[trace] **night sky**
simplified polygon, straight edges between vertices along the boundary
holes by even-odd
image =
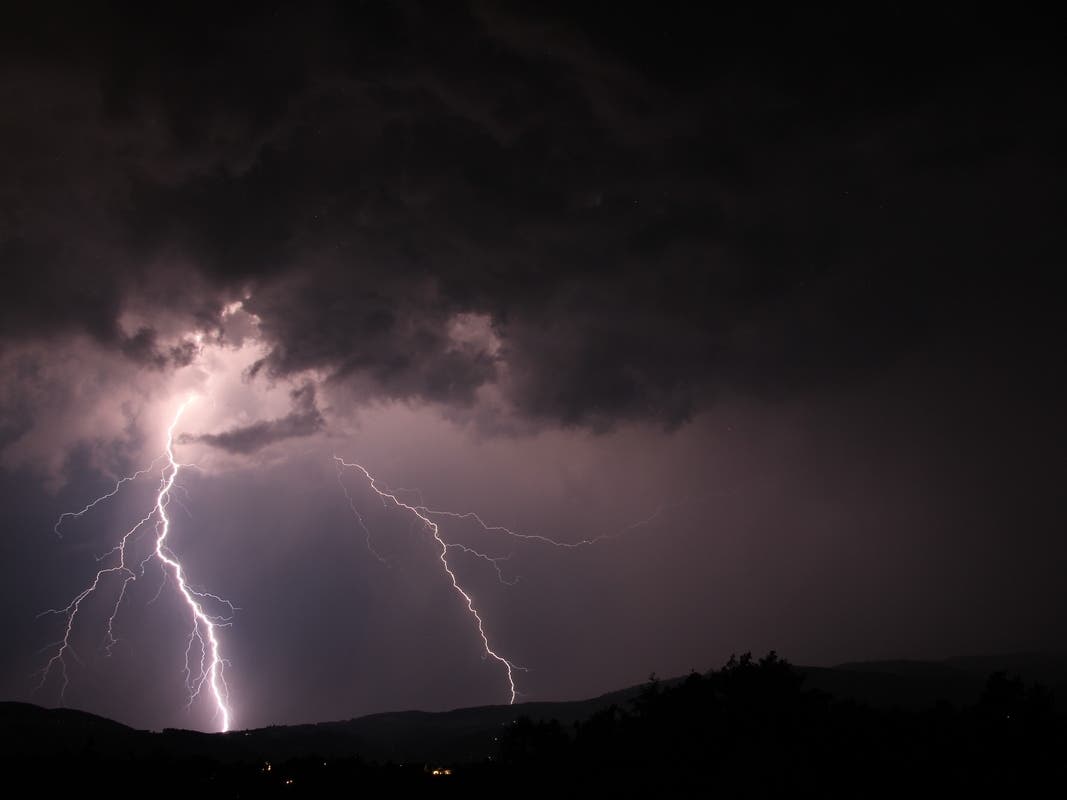
[[[153,506],[165,461],[80,518],[64,518],[164,453],[168,423],[188,398],[173,444],[183,468],[169,500],[170,546],[194,588],[224,596],[239,609],[218,633],[236,728],[335,719],[388,710],[507,703],[509,685],[444,571],[437,542],[412,513],[381,500],[358,471],[339,473],[333,455],[361,464],[409,505],[479,514],[485,522],[579,547],[479,530],[473,519],[437,517],[442,537],[497,561],[451,547],[447,559],[482,617],[492,648],[514,664],[519,700],[579,698],[774,648],[797,664],[1064,649],[1067,617],[1062,296],[1051,280],[1065,265],[1067,103],[1058,29],[1050,20],[959,11],[697,10],[697,4],[364,2],[334,5],[227,3],[157,12],[146,4],[4,9],[0,41],[0,697],[60,705],[61,674],[35,675],[55,653],[67,617],[38,613],[68,604],[109,561],[96,562]],[[106,649],[106,624],[122,580],[108,573],[73,624],[65,703],[142,727],[221,727],[206,694],[190,705],[182,667],[192,619],[156,560],[130,582]]]

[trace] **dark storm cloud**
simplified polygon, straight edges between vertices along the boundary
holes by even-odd
[[[323,429],[325,422],[316,404],[314,387],[309,383],[291,392],[293,411],[281,418],[256,422],[245,426],[236,427],[218,434],[182,435],[179,440],[182,444],[198,442],[236,454],[250,454],[278,441],[312,435]]]
[[[122,337],[120,347],[122,353],[137,363],[162,369],[171,366],[180,367],[190,365],[199,351],[196,343],[188,340],[168,347],[161,347],[157,341],[158,337],[154,328],[142,327],[134,335]]]
[[[642,16],[541,8],[537,18],[490,4],[467,7],[432,3],[328,8],[311,13],[229,8],[205,20],[193,10],[158,21],[149,14],[27,19],[5,33],[3,91],[9,112],[0,139],[4,183],[0,243],[7,283],[0,333],[10,339],[80,330],[150,366],[181,359],[156,347],[154,328],[120,329],[122,311],[163,309],[203,328],[218,326],[221,304],[245,294],[272,349],[261,368],[284,377],[313,367],[372,396],[471,404],[480,385],[497,383],[518,411],[534,420],[606,427],[623,418],[681,422],[725,391],[778,393],[880,365],[927,343],[939,328],[1016,318],[1028,288],[1021,278],[1006,292],[998,277],[1007,269],[1024,276],[1061,249],[1053,209],[1062,208],[1062,97],[1049,92],[1052,51],[1036,29],[1009,30],[941,14],[869,21],[806,11],[772,29],[743,14],[662,13],[651,30]],[[486,314],[501,345],[495,352],[457,346],[448,333],[458,314]]]

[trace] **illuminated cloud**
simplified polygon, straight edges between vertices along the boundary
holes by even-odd
[[[315,403],[315,387],[309,383],[291,391],[294,409],[288,414],[280,418],[256,422],[214,434],[183,434],[179,439],[180,444],[201,443],[235,454],[250,454],[271,444],[288,439],[310,436],[321,431],[325,425],[325,421]]]

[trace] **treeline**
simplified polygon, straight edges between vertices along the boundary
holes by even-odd
[[[803,688],[803,677],[773,652],[757,661],[747,654],[708,674],[692,674],[678,685],[662,686],[654,677],[631,708],[610,707],[568,730],[554,722],[515,721],[502,738],[498,765],[491,769],[521,785],[531,794],[565,786],[564,793],[586,794],[600,790],[624,795],[734,791],[763,796],[802,793],[853,797],[1004,792],[1010,796],[1043,786],[1067,786],[1067,727],[1048,690],[999,673],[991,675],[979,703],[961,709],[943,702],[927,710],[876,709]]]

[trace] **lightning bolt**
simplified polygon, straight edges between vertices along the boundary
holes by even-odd
[[[184,671],[190,694],[190,707],[206,688],[214,703],[216,716],[224,733],[230,729],[232,718],[224,672],[226,662],[221,655],[218,628],[229,624],[236,607],[217,595],[195,589],[188,584],[184,568],[167,544],[171,523],[168,511],[179,474],[184,465],[176,459],[174,452],[174,432],[191,399],[180,404],[167,430],[165,451],[147,467],[119,480],[111,491],[93,500],[79,511],[62,513],[54,527],[57,536],[64,521],[83,516],[99,504],[115,496],[125,485],[152,471],[161,460],[165,461],[155,502],[148,514],[122,536],[117,545],[97,560],[102,561],[117,554],[117,563],[100,568],[88,585],[66,607],[46,610],[40,616],[53,614],[65,616],[64,638],[52,646],[57,648],[41,670],[37,691],[44,687],[53,671],[58,669],[62,677],[60,696],[62,701],[69,684],[67,657],[78,658],[71,643],[76,620],[84,602],[94,594],[111,575],[121,576],[121,583],[106,626],[105,651],[109,656],[115,643],[114,624],[131,582],[144,575],[147,564],[155,558],[161,565],[165,580],[168,575],[173,577],[180,597],[188,609],[192,620],[192,628],[186,645]],[[137,573],[127,564],[128,546],[136,540],[137,534],[154,520],[155,539],[152,549],[140,562]],[[229,608],[229,615],[214,615],[207,612],[203,603],[209,600]],[[193,665],[195,651],[199,649],[199,661],[195,673]]]
[[[198,697],[205,683],[209,686],[221,721],[222,733],[230,730],[231,712],[228,706],[228,691],[223,673],[224,663],[221,657],[217,631],[218,624],[228,624],[230,618],[207,615],[201,602],[206,598],[222,600],[214,595],[195,591],[188,586],[181,564],[165,544],[170,528],[170,521],[166,511],[172,489],[181,467],[174,457],[173,446],[174,431],[183,412],[191,400],[187,400],[179,408],[167,432],[166,455],[170,469],[164,471],[162,486],[156,500],[155,511],[157,515],[155,554],[160,561],[171,569],[179,590],[193,617],[193,626],[186,652],[186,667],[187,685],[192,689],[189,705]],[[192,678],[189,657],[194,640],[199,642],[202,656],[199,675]]]
[[[449,551],[458,551],[490,564],[495,570],[499,583],[510,586],[516,584],[520,578],[507,579],[500,563],[510,560],[514,552],[501,556],[495,556],[461,543],[446,542],[434,517],[473,521],[485,533],[505,535],[515,542],[526,541],[563,549],[575,549],[614,539],[628,532],[651,524],[661,517],[665,510],[681,504],[677,502],[659,506],[650,514],[617,530],[574,541],[564,541],[538,534],[525,533],[503,526],[486,523],[476,512],[461,513],[427,507],[417,490],[389,488],[373,477],[361,464],[349,463],[334,454],[338,479],[349,506],[366,538],[368,550],[380,561],[387,562],[371,544],[371,534],[342,478],[345,469],[358,469],[386,508],[391,502],[395,507],[406,510],[413,515],[413,522],[430,531],[440,548],[439,559],[447,576],[464,601],[480,635],[485,653],[505,666],[510,692],[510,703],[514,703],[517,693],[513,672],[522,668],[497,654],[491,647],[485,631],[483,621],[470,596],[459,584],[447,558]],[[417,495],[419,505],[412,505],[401,500],[397,496],[401,491]]]
[[[663,514],[664,506],[659,507],[648,516],[632,523],[617,531],[601,534],[593,537],[570,542],[556,540],[546,536],[519,532],[504,526],[487,524],[477,513],[471,512],[460,513],[443,510],[432,509],[419,505],[418,510],[428,515],[443,516],[465,520],[472,520],[485,532],[503,534],[517,540],[533,541],[564,549],[576,549],[619,537],[629,531],[648,525],[658,519]]]
[[[366,468],[359,464],[346,462],[335,454],[334,459],[340,469],[357,469],[364,475],[370,487],[384,503],[390,502],[399,509],[403,509],[413,514],[430,533],[440,548],[438,558],[445,573],[455,591],[462,599],[479,635],[485,655],[499,663],[504,669],[509,689],[509,703],[514,705],[517,695],[514,672],[523,669],[494,650],[487,635],[483,620],[471,596],[460,584],[448,561],[449,544],[442,538],[439,527],[420,507],[407,504],[398,498],[392,491],[382,488]],[[479,553],[478,555],[492,561],[491,557]],[[349,504],[354,506],[349,495]]]
[[[125,483],[131,482],[150,472],[163,457],[162,454],[152,461],[149,466],[132,474],[119,479],[111,491],[93,500],[77,512],[65,512],[60,515],[53,528],[56,537],[63,538],[60,529],[65,520],[78,518],[86,514],[97,505],[115,496]]]
[[[510,560],[513,554],[510,553],[504,556],[492,556],[465,545],[457,543],[450,543],[446,546],[451,549],[455,549],[491,564],[494,568],[497,574],[498,580],[501,584],[512,586],[520,582],[518,577],[508,580],[505,576],[501,566],[501,562]]]
[[[375,549],[373,545],[370,531],[366,524],[362,515],[357,508],[348,488],[343,482],[344,466],[344,462],[337,458],[337,479],[348,503],[349,507],[365,537],[366,546],[369,552],[382,564],[388,564],[387,560]]]

